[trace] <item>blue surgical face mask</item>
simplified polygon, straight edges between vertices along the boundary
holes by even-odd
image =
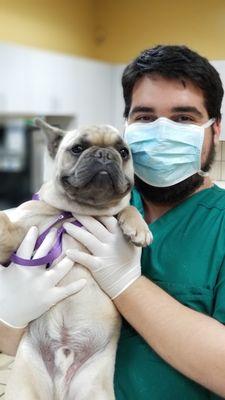
[[[125,140],[131,148],[133,158],[135,174],[142,180],[148,184],[158,187],[168,187],[176,184],[197,173],[204,175],[204,173],[201,169],[201,154],[204,137],[204,129],[212,125],[215,119],[210,119],[208,122],[201,126],[193,124],[186,124],[178,123],[163,117],[161,117],[153,122],[147,123],[134,123],[126,127],[125,132]]]

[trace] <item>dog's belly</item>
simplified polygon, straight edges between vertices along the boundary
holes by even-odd
[[[77,365],[77,369],[86,360],[101,349],[102,351],[111,339],[113,335],[117,334],[119,325],[119,318],[118,313],[110,300],[100,289],[89,273],[83,268],[79,266],[74,266],[74,269],[68,274],[71,281],[83,277],[87,278],[87,283],[84,289],[80,292],[62,301],[38,319],[29,325],[29,335],[35,347],[40,349],[43,358],[51,375],[54,373],[54,369],[59,364],[58,359],[73,360]]]
[[[112,390],[112,384],[114,365],[116,345],[118,339],[120,323],[119,315],[111,301],[100,289],[89,273],[82,266],[74,266],[73,270],[67,276],[67,281],[85,277],[87,281],[85,288],[80,292],[64,300],[55,306],[36,321],[30,323],[27,338],[28,345],[29,349],[33,349],[37,356],[42,359],[53,385],[53,395],[52,399],[82,399],[95,398],[93,395],[93,386],[99,394],[104,386],[109,386],[103,398],[108,399],[114,399],[109,394]],[[87,392],[87,397],[80,395],[85,389]],[[96,399],[101,398],[98,393]]]
[[[78,279],[85,278],[87,283],[84,289],[57,304],[41,317],[29,324],[27,339],[28,344],[42,360],[49,375],[52,380],[55,394],[53,398],[56,399],[74,399],[75,393],[77,399],[84,398],[79,395],[82,385],[77,383],[84,380],[89,380],[91,375],[96,374],[100,376],[94,380],[96,388],[98,387],[98,379],[100,387],[105,385],[105,382],[112,380],[116,345],[118,339],[120,324],[120,317],[115,307],[112,302],[99,287],[92,277],[88,270],[79,265],[75,265],[72,269],[60,283],[60,285],[64,285]],[[104,378],[105,370],[105,353],[110,359],[107,364],[112,364],[111,377],[107,377],[108,371]],[[64,239],[63,248],[71,247],[71,243],[68,237],[70,243]],[[92,394],[92,389],[88,392],[88,387],[86,382],[87,398]],[[73,242],[73,247],[78,245]],[[103,365],[101,360],[103,354]],[[105,394],[105,398],[110,398]],[[69,391],[72,392],[69,397]],[[112,381],[108,386],[112,385]]]

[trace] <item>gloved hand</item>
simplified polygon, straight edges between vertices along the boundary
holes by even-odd
[[[115,217],[101,217],[97,220],[91,217],[78,215],[76,217],[87,230],[78,227],[70,223],[65,223],[64,226],[68,234],[83,244],[89,250],[91,254],[86,253],[71,249],[66,252],[67,256],[73,260],[88,268],[99,285],[110,298],[114,299],[136,280],[141,274],[141,267],[140,262],[141,252],[141,248],[135,246],[127,241],[120,228]]]
[[[66,257],[50,269],[46,269],[46,266],[34,267],[26,267],[12,263],[6,268],[0,265],[0,321],[11,327],[18,328],[25,328],[29,322],[37,318],[58,302],[67,297],[81,290],[87,284],[85,279],[74,282],[64,287],[56,287],[59,282],[70,270],[73,266],[73,262]],[[38,235],[38,229],[32,226],[17,251],[17,255],[23,258],[31,259]],[[47,255],[52,246],[56,236],[56,229],[53,228],[46,237],[42,244],[36,252],[33,258],[38,258]]]

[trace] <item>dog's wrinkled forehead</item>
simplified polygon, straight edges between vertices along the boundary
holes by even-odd
[[[111,146],[113,147],[119,143],[121,144],[124,143],[122,138],[117,129],[109,125],[103,125],[97,126],[91,125],[93,126],[83,127],[74,131],[68,132],[66,136],[63,139],[61,143],[60,148],[64,148],[71,147],[75,143],[81,143],[92,146],[106,147]]]

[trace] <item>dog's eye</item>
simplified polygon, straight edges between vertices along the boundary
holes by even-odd
[[[71,151],[73,154],[77,154],[76,155],[81,153],[84,149],[82,145],[78,144],[76,145],[74,145],[71,149]]]
[[[123,159],[127,159],[129,156],[129,150],[125,147],[124,147],[119,150],[120,154]]]

